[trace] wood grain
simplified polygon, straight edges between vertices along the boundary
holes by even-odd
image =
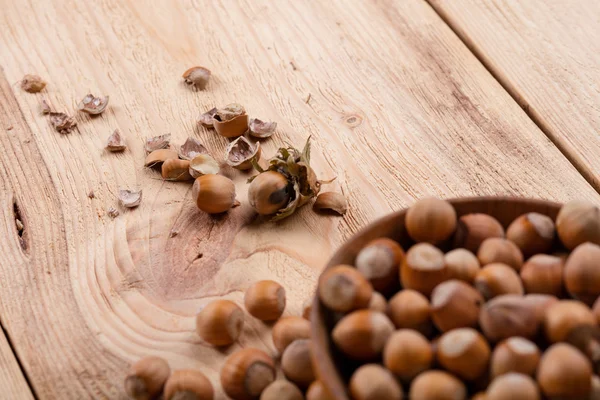
[[[600,2],[592,0],[579,1],[575,3],[561,0],[490,0],[428,0],[431,4],[549,137],[563,152],[594,187],[600,190],[600,143],[598,135],[600,126]]]
[[[2,389],[2,396],[6,398],[15,399],[33,399],[34,397],[28,384],[18,364],[18,362],[8,341],[2,330],[0,330],[0,386]]]
[[[15,2],[0,0],[0,58],[6,78],[0,83],[0,168],[1,233],[9,239],[0,243],[0,316],[39,398],[120,398],[127,364],[149,353],[167,358],[173,368],[198,368],[207,374],[220,393],[218,374],[224,357],[242,346],[257,346],[275,354],[268,327],[248,317],[240,342],[222,352],[205,344],[194,334],[194,315],[204,304],[221,296],[241,303],[244,290],[256,279],[274,279],[287,287],[288,303],[286,314],[298,314],[305,299],[311,295],[318,274],[333,251],[361,226],[424,195],[451,196],[507,194],[565,201],[577,196],[598,202],[598,195],[425,2],[420,0],[360,2],[349,8],[346,2],[190,1],[159,1],[105,0],[98,2],[60,0]],[[312,134],[314,168],[322,178],[338,177],[331,189],[343,192],[351,208],[344,218],[317,215],[307,206],[282,223],[268,223],[255,215],[246,202],[248,174],[225,169],[223,173],[234,179],[242,206],[223,216],[209,217],[194,208],[188,183],[162,182],[154,171],[143,169],[143,138],[170,132],[177,144],[190,135],[198,137],[215,156],[221,157],[227,141],[194,123],[199,112],[235,101],[244,105],[251,115],[280,123],[274,138],[263,142],[266,157],[287,141],[299,146]],[[108,110],[96,119],[77,114],[78,129],[69,135],[56,134],[38,108],[43,97],[57,109],[70,112],[87,91],[112,97]],[[114,220],[105,215],[120,187],[143,188],[143,202],[137,209],[125,210]],[[210,68],[215,74],[206,91],[192,91],[181,82],[180,74],[196,63]],[[25,73],[38,73],[50,83],[40,95],[24,94],[16,84]],[[105,140],[116,127],[125,135],[130,148],[121,155],[103,151]],[[25,224],[25,250],[20,246],[12,212],[15,200]]]

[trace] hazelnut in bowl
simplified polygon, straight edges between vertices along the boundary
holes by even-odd
[[[527,395],[526,399],[553,398],[588,398],[600,372],[600,353],[592,350],[600,347],[600,267],[600,209],[590,202],[572,201],[564,205],[542,200],[505,197],[479,197],[447,200],[428,198],[420,200],[407,209],[393,213],[372,223],[347,241],[333,256],[319,279],[311,314],[312,361],[319,380],[332,400],[395,399],[402,398],[427,399],[511,398],[511,390]],[[558,353],[566,360],[564,364],[555,364]]]

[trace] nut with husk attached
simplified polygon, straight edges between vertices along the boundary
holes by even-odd
[[[170,142],[171,134],[158,135],[160,136],[151,137],[146,139],[145,149],[148,154],[156,150],[163,149],[168,149],[170,146]]]
[[[126,146],[125,142],[118,129],[115,129],[115,130],[109,137],[107,141],[106,149],[112,152],[119,152],[125,150],[127,146]]]
[[[188,69],[184,72],[182,76],[186,84],[191,85],[199,89],[204,89],[210,79],[211,75],[211,71],[205,67],[197,66]]]
[[[144,400],[154,398],[162,392],[164,385],[170,374],[170,369],[168,364],[164,359],[153,356],[142,358],[132,365],[124,383],[126,393],[132,398],[138,400]]]
[[[108,104],[109,100],[109,96],[101,97],[97,97],[92,94],[88,94],[78,103],[78,109],[87,113],[93,115],[101,114],[106,108]]]
[[[314,204],[313,205],[313,209],[318,212],[334,212],[340,215],[344,215],[347,210],[347,202],[344,196],[339,193],[333,192],[326,192],[318,195]]]
[[[192,177],[196,178],[203,175],[214,174],[218,174],[220,167],[217,161],[213,159],[210,155],[206,154],[202,154],[196,156],[190,160],[189,168],[189,172]]]
[[[184,144],[180,146],[178,154],[181,159],[186,160],[191,160],[195,157],[199,155],[208,153],[207,149],[200,143],[200,141],[192,137],[188,137],[184,143]]]
[[[62,134],[67,134],[71,132],[77,125],[76,120],[72,117],[64,113],[56,112],[50,112],[49,115],[51,124],[52,124],[56,131]]]
[[[231,138],[241,136],[248,130],[248,116],[243,106],[236,103],[232,103],[216,111],[213,118],[213,125],[218,134],[224,137]]]
[[[250,119],[249,126],[249,134],[254,137],[261,138],[267,138],[272,136],[277,126],[276,122],[263,121],[259,119],[254,118]]]
[[[259,162],[261,153],[260,143],[256,142],[254,144],[244,136],[241,136],[229,144],[225,153],[225,160],[228,165],[239,170],[247,170],[253,168],[253,162]]]
[[[137,207],[141,203],[142,197],[142,190],[136,191],[131,190],[127,189],[119,189],[119,198],[121,205],[127,208],[132,208]]]
[[[21,88],[27,92],[32,93],[37,93],[44,89],[47,83],[38,75],[26,74],[21,81]]]
[[[208,111],[201,114],[200,115],[198,119],[198,123],[208,128],[213,128],[214,126],[214,117],[217,111],[217,108],[213,108],[209,110]]]

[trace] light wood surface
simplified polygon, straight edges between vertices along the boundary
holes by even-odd
[[[204,304],[220,296],[242,302],[244,290],[256,279],[274,279],[287,287],[287,314],[298,314],[330,255],[348,237],[370,221],[427,194],[444,197],[503,194],[565,201],[576,197],[599,201],[598,195],[426,3],[422,0],[358,2],[350,8],[345,1],[220,1],[110,1],[90,2],[56,0],[19,2],[2,0],[0,18],[0,63],[4,69],[0,83],[0,202],[2,206],[0,270],[0,317],[39,398],[120,398],[127,365],[149,353],[167,358],[173,368],[198,368],[207,374],[223,399],[217,378],[224,356],[243,346],[257,346],[275,354],[268,327],[248,317],[240,342],[221,352],[205,344],[194,334],[194,315]],[[156,173],[142,168],[145,137],[171,132],[176,144],[191,135],[199,138],[216,157],[223,153],[227,141],[194,123],[198,114],[214,106],[241,102],[252,116],[278,121],[276,136],[264,142],[263,154],[269,156],[286,141],[300,146],[312,134],[314,168],[322,178],[338,177],[330,189],[342,191],[350,203],[345,218],[315,215],[308,205],[277,225],[256,217],[246,202],[248,174],[223,170],[235,180],[241,206],[224,216],[210,217],[194,208],[188,183],[162,182]],[[111,95],[108,111],[96,118],[78,114],[79,128],[68,136],[56,133],[38,108],[43,97],[57,109],[70,112],[87,92]],[[106,213],[120,187],[143,188],[143,204],[113,220]],[[215,76],[204,92],[192,91],[181,82],[180,74],[196,63],[210,68]],[[40,95],[25,94],[16,83],[27,73],[36,73],[48,80],[48,88]],[[105,139],[117,127],[126,137],[130,149],[119,155],[104,152]],[[24,250],[20,246],[13,215],[15,201],[25,225]]]
[[[0,388],[2,388],[2,397],[9,399],[21,399],[26,400],[34,398],[26,380],[20,368],[10,345],[3,331],[0,329]]]
[[[428,0],[432,5],[535,121],[566,155],[596,189],[600,189],[600,3],[592,0],[574,2],[558,0]]]

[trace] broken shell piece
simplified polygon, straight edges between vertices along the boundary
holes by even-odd
[[[107,211],[107,215],[111,218],[113,219],[119,216],[120,212],[116,209],[114,207],[110,207]]]
[[[184,181],[193,179],[189,172],[190,161],[184,160],[180,160],[176,158],[172,158],[164,161],[161,168],[162,176],[164,180],[173,181]]]
[[[211,174],[217,174],[220,169],[218,162],[209,155],[205,154],[202,154],[195,157],[190,161],[189,170],[190,175],[194,178],[204,175]]]
[[[258,142],[254,144],[245,137],[241,136],[229,144],[226,150],[225,157],[227,164],[236,169],[241,170],[246,170],[252,168],[252,160],[260,160],[261,151],[260,144]]]
[[[66,134],[71,132],[77,125],[76,120],[72,117],[71,117],[64,113],[50,112],[49,114],[51,123],[56,130],[58,132],[62,134]]]
[[[248,129],[248,116],[244,108],[238,104],[234,103],[228,105],[221,109],[217,110],[213,118],[213,125],[218,134],[224,137],[231,138],[243,135]]]
[[[41,102],[41,108],[42,114],[47,115],[45,114],[50,114],[52,111],[51,107],[45,99],[42,99]]]
[[[213,128],[214,117],[217,111],[217,108],[212,108],[212,109],[200,115],[198,119],[198,123],[208,128]]]
[[[314,204],[313,205],[313,209],[318,212],[327,211],[333,211],[343,216],[347,211],[347,202],[343,195],[339,193],[333,192],[326,192],[318,195]]]
[[[204,89],[206,86],[211,76],[211,71],[205,67],[197,66],[198,67],[193,67],[185,71],[182,76],[186,84],[194,86],[199,89]]]
[[[173,150],[169,149],[160,149],[154,151],[147,155],[145,162],[145,167],[161,167],[164,161],[171,159],[177,159],[177,152]]]
[[[78,105],[78,109],[92,115],[100,114],[104,111],[108,104],[109,100],[109,96],[101,97],[96,97],[92,94],[87,94]]]
[[[23,78],[21,82],[21,88],[27,92],[32,93],[37,93],[44,89],[46,85],[46,83],[40,76],[31,74],[26,74]]]
[[[272,136],[277,126],[276,122],[261,121],[263,120],[252,118],[254,119],[250,119],[249,126],[249,132],[251,136],[259,138],[267,138]]]
[[[119,130],[115,128],[115,130],[109,137],[107,141],[106,149],[112,152],[118,152],[122,151],[126,149],[126,145],[124,140],[121,135]]]
[[[168,149],[170,145],[171,134],[165,134],[146,139],[145,149],[147,153],[153,152],[153,151],[161,149]]]
[[[141,203],[142,195],[142,190],[137,191],[133,191],[128,189],[119,189],[119,198],[121,205],[127,208],[131,208],[136,207]]]
[[[201,154],[206,154],[207,150],[196,138],[188,137],[185,143],[179,147],[179,158],[186,160],[190,160],[197,156]]]

